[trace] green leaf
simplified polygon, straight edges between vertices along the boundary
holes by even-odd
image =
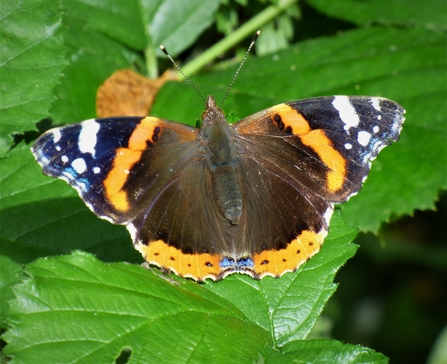
[[[24,0],[20,2],[2,2],[0,9],[0,38],[2,42],[0,57],[0,73],[1,77],[0,100],[0,157],[4,157],[13,144],[12,135],[35,129],[35,123],[47,116],[47,112],[54,97],[52,90],[56,84],[65,65],[63,40],[61,32],[61,24],[60,13],[54,10],[59,6],[58,0]]]
[[[335,340],[309,340],[305,341],[296,341],[284,346],[283,351],[288,356],[292,358],[298,357],[300,359],[300,363],[314,363],[318,364],[331,363],[359,363],[382,364],[388,363],[388,359],[384,355],[365,348],[360,346],[351,345],[347,345]]]
[[[139,362],[202,362],[206,359],[212,362],[222,362],[229,352],[243,362],[254,358],[268,340],[267,332],[245,320],[241,313],[227,305],[225,301],[194,283],[184,280],[172,281],[151,270],[123,263],[103,264],[87,253],[76,253],[70,256],[41,260],[29,266],[27,273],[32,277],[14,289],[18,299],[11,302],[10,322],[15,327],[4,336],[9,343],[5,353],[14,356],[14,362],[39,363],[44,356],[46,363],[66,362],[93,363],[113,362],[123,348],[130,348],[135,359]],[[223,336],[227,340],[218,340]],[[43,331],[38,327],[46,327]]]
[[[89,34],[103,35],[107,39],[113,40],[129,48],[141,51],[145,49],[147,42],[144,29],[145,27],[141,13],[141,1],[133,0],[123,1],[101,0],[80,0],[76,1],[62,0],[64,11],[64,17],[74,22],[82,23],[84,25],[78,29],[67,29],[68,33],[81,32],[85,32]],[[113,57],[113,54],[103,53],[103,57]],[[154,5],[159,5],[160,1],[156,2],[154,1]],[[96,50],[93,46],[91,49]]]
[[[86,28],[84,21],[70,17],[71,11],[64,16],[65,38],[68,49],[67,56],[70,60],[70,65],[64,69],[64,75],[55,91],[57,98],[53,104],[50,112],[54,125],[63,124],[96,117],[95,105],[97,88],[114,72],[119,69],[128,68],[135,64],[141,63],[141,57],[134,51],[130,50],[122,44],[99,33]],[[77,2],[70,2],[71,5]]]
[[[430,0],[422,2],[417,2],[410,0],[373,0],[367,1],[345,0],[338,1],[328,0],[308,0],[307,2],[321,12],[330,16],[338,18],[360,25],[365,25],[374,22],[384,24],[397,24],[412,27],[416,26],[431,29],[447,30],[447,3],[443,0]]]
[[[444,327],[444,328],[439,335],[436,340],[431,351],[430,352],[427,362],[427,364],[441,364],[446,362],[447,360],[447,327]]]
[[[202,285],[174,276],[168,277],[153,269],[147,270],[139,266],[120,263],[103,263],[87,253],[76,252],[71,255],[38,260],[25,270],[29,278],[14,287],[15,299],[10,301],[7,321],[11,327],[3,337],[8,344],[4,353],[14,358],[11,363],[38,363],[44,356],[47,363],[76,361],[80,363],[112,362],[125,347],[132,351],[132,357],[139,362],[149,362],[155,358],[159,362],[251,362],[267,355],[267,348],[279,350],[286,344],[298,339],[305,339],[327,300],[335,289],[333,278],[336,272],[355,251],[356,247],[348,242],[355,236],[355,230],[345,228],[340,213],[335,213],[330,233],[320,253],[294,273],[287,274],[281,279],[254,280],[249,277],[237,275],[218,283],[210,282]],[[302,354],[294,353],[296,359]]]
[[[447,82],[447,59],[444,55],[447,44],[447,39],[445,33],[415,31],[393,38],[393,50],[404,53],[403,61],[407,64],[401,71],[396,69],[395,82],[389,84],[391,89],[395,84],[398,94],[397,99],[407,110],[406,119],[400,140],[397,144],[385,149],[373,164],[371,173],[361,192],[344,205],[344,215],[350,225],[359,227],[365,231],[377,232],[381,222],[389,221],[391,217],[412,214],[415,209],[433,209],[440,189],[447,189],[447,146],[445,142],[447,138]],[[385,87],[385,79],[378,83],[378,87]]]
[[[275,20],[268,23],[262,27],[261,31],[262,37],[259,38],[256,43],[256,53],[260,56],[271,54],[286,48],[289,44],[294,34],[294,23],[292,18],[287,14],[282,14],[275,19]]]
[[[180,2],[173,0],[157,0],[153,1],[143,0],[139,1],[133,0],[128,1],[96,0],[81,0],[76,2],[64,0],[63,3],[66,16],[71,19],[83,23],[83,31],[100,34],[125,46],[142,52],[149,46],[155,49],[162,43],[167,47],[172,55],[176,55],[191,45],[203,31],[213,23],[213,15],[219,5],[219,0],[192,0],[185,2]],[[159,57],[164,53],[158,52]]]
[[[153,78],[158,77],[158,69],[156,56],[164,56],[159,47],[160,45],[164,45],[171,55],[175,56],[192,44],[202,32],[210,26],[214,21],[214,15],[218,8],[219,4],[219,0],[192,0],[188,1],[164,0],[153,1],[141,0],[142,14],[145,24],[145,31],[147,39],[147,44],[145,53],[148,72],[148,75]]]
[[[142,14],[146,28],[147,37],[151,40],[147,44],[156,49],[159,56],[164,55],[158,48],[161,43],[167,48],[172,56],[176,56],[191,45],[203,31],[207,29],[214,21],[214,15],[220,3],[220,0],[199,0],[179,1],[175,0],[155,1],[141,0]]]

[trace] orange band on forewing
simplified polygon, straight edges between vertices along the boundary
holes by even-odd
[[[143,150],[147,148],[147,141],[151,139],[154,134],[154,130],[158,125],[158,119],[151,117],[145,117],[136,128],[132,134],[129,140],[129,149],[136,150]]]
[[[127,194],[123,189],[131,169],[141,158],[143,149],[144,151],[147,147],[147,141],[151,139],[154,134],[154,130],[158,125],[157,119],[148,117],[141,120],[140,124],[135,129],[130,137],[128,144],[128,148],[120,148],[118,149],[115,157],[113,166],[104,182],[106,196],[108,200],[117,211],[126,212],[130,207]]]
[[[141,157],[142,152],[123,148],[119,148],[116,154],[113,167],[104,181],[105,190],[107,198],[116,210],[124,212],[129,209],[129,205],[126,192],[122,191],[122,189],[127,179],[130,169]]]
[[[312,130],[308,122],[302,114],[289,105],[284,104],[273,108],[276,112],[271,119],[279,125],[281,122],[284,126],[284,130],[290,127],[292,134],[300,138],[303,144],[312,148],[316,152],[323,163],[331,169],[327,176],[327,188],[332,192],[337,192],[343,185],[346,175],[346,163],[344,158],[338,151],[334,149],[330,140],[326,135],[324,131],[320,129],[316,130]],[[278,116],[280,117],[280,122],[275,119]]]
[[[327,175],[327,188],[332,192],[336,192],[342,188],[347,173],[346,168],[346,163],[345,159],[338,151],[334,149],[330,140],[326,135],[324,131],[320,129],[311,131],[305,135],[301,135],[300,138],[303,144],[310,147],[316,152],[323,163],[332,170]]]
[[[163,268],[167,268],[184,277],[189,277],[198,280],[203,280],[207,278],[210,278],[214,280],[218,279],[221,269],[219,263],[221,258],[216,254],[212,255],[207,253],[197,254],[184,254],[178,249],[167,244],[163,240],[158,240],[149,243],[148,245],[137,243],[136,247],[143,255],[146,261]]]
[[[256,275],[260,278],[267,275],[278,277],[287,272],[293,272],[303,263],[319,251],[327,232],[326,230],[319,233],[315,233],[310,231],[303,231],[298,237],[288,244],[288,245],[285,249],[277,250],[267,250],[254,255],[254,270]]]
[[[282,121],[286,127],[290,126],[294,135],[300,135],[308,133],[311,129],[309,124],[307,120],[303,116],[290,106],[286,105],[283,106],[289,108],[277,114],[282,117]]]

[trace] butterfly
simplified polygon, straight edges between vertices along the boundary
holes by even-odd
[[[113,223],[126,225],[135,246],[149,263],[197,281],[221,279],[233,273],[243,273],[259,279],[267,275],[278,277],[285,273],[294,271],[319,250],[327,234],[334,204],[342,203],[359,191],[370,170],[371,162],[384,147],[398,140],[406,111],[394,101],[378,97],[336,96],[312,98],[280,104],[256,113],[230,125],[212,97],[208,95],[200,129],[154,117],[119,117],[90,120],[49,130],[40,137],[32,147],[32,153],[46,175],[67,181],[96,215]]]

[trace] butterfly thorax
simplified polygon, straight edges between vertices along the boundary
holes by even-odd
[[[207,161],[209,180],[214,201],[217,203],[221,215],[232,225],[238,225],[242,211],[242,198],[239,177],[238,179],[239,163],[235,142],[235,133],[226,120],[222,110],[218,109],[212,96],[208,96],[207,101],[207,109],[202,115],[202,121],[203,125],[200,131],[201,138],[201,142],[204,148]]]

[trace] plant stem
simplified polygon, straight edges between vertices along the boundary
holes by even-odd
[[[149,78],[156,79],[158,76],[158,65],[157,61],[156,52],[151,46],[148,46],[145,50],[145,56],[147,71],[147,75]]]

